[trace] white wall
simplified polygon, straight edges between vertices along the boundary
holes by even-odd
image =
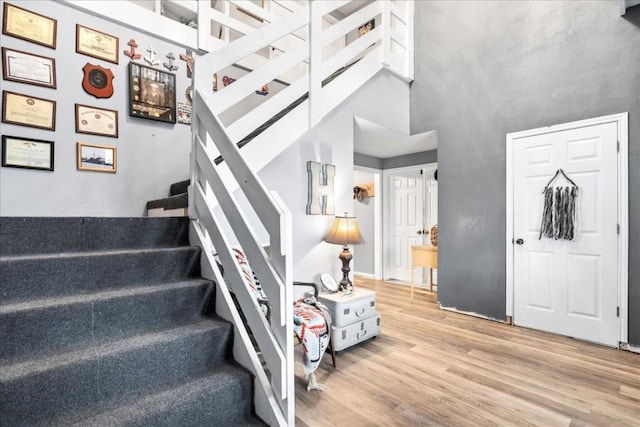
[[[375,201],[373,197],[364,197],[361,203],[354,199],[354,214],[357,218],[359,226],[365,242],[355,248],[357,255],[352,262],[353,262],[354,271],[365,274],[373,275],[375,271],[375,208]],[[353,186],[374,182],[375,176],[373,172],[355,170],[353,174]],[[375,188],[375,197],[382,197],[381,188]]]
[[[384,126],[408,132],[409,128],[409,112],[408,107],[409,85],[384,69],[329,115],[317,126],[302,137],[262,170],[259,174],[268,189],[277,191],[292,212],[294,243],[294,280],[310,280],[320,284],[319,274],[327,272],[337,279],[342,278],[341,265],[338,256],[341,250],[339,246],[325,243],[323,239],[332,224],[333,216],[306,215],[307,191],[307,160],[336,165],[335,190],[336,214],[354,213],[354,202],[352,197],[353,177],[353,116],[356,115]],[[358,246],[351,248],[355,259],[358,255]]]
[[[166,61],[165,55],[172,51],[176,57],[185,49],[85,13],[60,3],[46,0],[19,2],[20,6],[57,20],[57,46],[55,50],[2,34],[2,46],[54,58],[57,70],[57,90],[1,80],[2,89],[57,101],[56,130],[50,131],[2,123],[2,135],[6,135],[55,141],[54,171],[50,172],[4,167],[0,168],[0,216],[144,216],[146,201],[167,196],[170,183],[189,178],[190,126],[182,124],[173,124],[128,117],[128,58],[122,52],[129,49],[127,42],[133,37],[143,51],[151,44],[161,53],[160,61]],[[119,139],[76,133],[74,120],[75,103],[118,111]],[[80,54],[75,51],[76,23],[119,37],[119,65]],[[76,169],[76,145],[78,141],[93,144],[117,146],[117,170],[115,174],[98,172],[80,171]],[[88,94],[82,89],[83,67],[87,62],[111,69],[114,75],[114,95],[107,99],[98,99]],[[176,60],[177,102],[186,102],[185,90],[191,83],[186,74],[185,61]]]

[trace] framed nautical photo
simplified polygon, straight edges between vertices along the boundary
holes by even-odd
[[[176,75],[135,63],[131,62],[129,64],[129,112],[130,116],[172,123],[176,123]]]
[[[76,24],[76,52],[117,64],[119,61],[118,52],[119,38],[78,24]]]
[[[3,79],[16,82],[29,84],[52,88],[56,89],[56,78],[55,59],[4,47],[2,47],[3,67]]]
[[[1,151],[2,155],[1,163],[3,167],[10,167],[54,171],[54,142],[28,138],[2,135],[2,146]]]
[[[118,111],[79,104],[75,104],[75,118],[76,132],[118,138]]]
[[[2,106],[2,122],[7,123],[50,130],[55,130],[56,105],[56,101],[25,95],[7,91],[3,91]]]
[[[9,3],[4,3],[2,33],[11,36],[48,47],[54,49],[56,48],[57,20],[45,16],[14,5]]]
[[[115,173],[117,169],[117,148],[113,146],[89,144],[78,142],[77,145],[77,169],[80,170],[107,172]]]

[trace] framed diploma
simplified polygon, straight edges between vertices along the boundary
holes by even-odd
[[[79,142],[77,144],[77,169],[84,170],[115,173],[117,169],[117,149],[115,146],[97,145],[92,145]]]
[[[7,80],[41,86],[52,88],[56,88],[56,78],[55,59],[12,49],[4,47],[2,48],[3,64],[3,78]]]
[[[55,49],[56,48],[57,20],[39,14],[16,6],[9,3],[4,3],[3,24],[3,34],[15,37]]]
[[[118,112],[115,110],[111,110],[84,105],[79,104],[75,104],[75,114],[76,132],[118,138]]]
[[[117,37],[77,24],[76,25],[76,52],[117,64],[119,60],[118,53],[119,40]]]
[[[1,163],[3,167],[11,167],[54,171],[54,142],[18,137],[8,136],[2,135]]]
[[[2,122],[7,123],[50,130],[55,130],[56,106],[56,101],[39,98],[7,91],[3,91],[2,96]]]

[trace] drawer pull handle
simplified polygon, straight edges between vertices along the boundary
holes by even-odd
[[[357,315],[355,316],[360,316],[365,313],[366,310],[365,307],[361,307],[361,308],[357,310],[355,314]]]
[[[364,331],[360,332],[357,333],[358,340],[359,339],[363,337],[366,336],[367,332],[365,329]]]

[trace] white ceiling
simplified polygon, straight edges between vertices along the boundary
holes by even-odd
[[[354,123],[354,152],[380,158],[386,158],[426,151],[437,149],[437,131],[430,131],[413,135],[406,135],[400,132],[386,128],[370,121],[355,116]]]

